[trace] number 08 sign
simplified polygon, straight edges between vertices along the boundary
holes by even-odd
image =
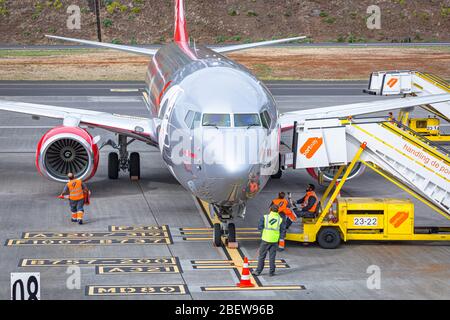
[[[40,300],[40,273],[11,273],[11,300]]]

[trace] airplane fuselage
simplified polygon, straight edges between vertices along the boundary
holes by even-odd
[[[278,113],[273,97],[268,90],[251,72],[241,65],[203,46],[194,47],[177,43],[172,43],[161,48],[150,62],[147,72],[145,100],[157,128],[159,146],[162,156],[170,171],[182,185],[200,199],[221,206],[231,207],[244,204],[247,200],[256,196],[266,184],[270,176],[278,170],[278,149],[280,131],[277,123]]]

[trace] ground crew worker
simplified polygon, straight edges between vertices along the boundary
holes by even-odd
[[[290,220],[289,224],[293,223],[292,222],[297,220],[296,216],[289,207],[290,207],[290,205],[289,201],[285,198],[286,196],[285,192],[280,192],[277,198],[272,201],[271,206],[274,205],[278,207],[278,212],[282,218],[285,225],[288,223],[287,220]],[[279,251],[283,251],[285,248],[285,241],[284,237],[281,237],[279,243]]]
[[[268,252],[269,254],[269,262],[270,270],[269,275],[274,277],[275,273],[275,264],[276,254],[280,237],[284,238],[285,228],[285,224],[282,219],[278,212],[278,206],[272,205],[270,209],[270,213],[263,216],[259,221],[258,230],[262,231],[262,239],[261,244],[259,250],[258,265],[256,270],[252,274],[256,276],[260,275],[264,268],[264,263]]]
[[[80,225],[83,224],[84,210],[85,199],[84,194],[89,192],[89,190],[83,182],[79,179],[75,179],[73,173],[68,173],[69,182],[65,186],[63,191],[59,197],[64,197],[64,195],[68,195],[69,199],[70,207],[72,215],[71,222],[78,222]]]
[[[296,201],[297,204],[300,204],[301,208],[300,210],[294,210],[297,217],[310,218],[316,218],[317,211],[319,204],[319,200],[315,192],[315,187],[313,184],[309,184],[306,189],[306,193],[304,197]],[[286,228],[290,228],[289,227],[293,222],[287,221]]]

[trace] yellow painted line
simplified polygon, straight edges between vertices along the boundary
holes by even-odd
[[[196,260],[192,261],[192,264],[206,264],[223,263],[229,263],[229,264],[233,263],[233,261],[227,260]],[[286,263],[286,261],[281,259],[276,259],[275,263]],[[256,263],[259,261],[255,260],[249,260],[249,263]]]
[[[212,231],[214,229],[210,228],[180,228],[181,231],[199,231],[208,230]],[[257,228],[236,228],[237,231],[253,231],[257,230]]]
[[[280,290],[278,291],[287,290],[305,290],[305,287],[301,285],[294,285],[290,286],[264,286],[258,287],[244,288],[228,286],[216,287],[201,287],[202,291],[210,292],[215,291],[219,291],[217,292],[224,291],[275,291]]]
[[[182,235],[213,235],[213,232],[206,231],[204,232],[183,232]],[[236,231],[236,234],[256,234],[260,235],[262,233],[258,231]]]
[[[186,241],[210,241],[213,239],[210,237],[183,237],[183,240]],[[258,237],[237,237],[238,242],[239,241],[244,241],[257,240],[261,239]]]
[[[200,265],[196,266],[193,266],[194,269],[206,269],[204,270],[211,269],[227,269],[242,268],[242,266],[228,265]],[[276,263],[276,268],[279,268],[284,269],[289,268],[288,266],[284,264],[281,264],[277,265]],[[249,268],[254,269],[258,268],[257,267],[257,264],[249,264]],[[265,263],[265,267],[269,267],[269,263]]]

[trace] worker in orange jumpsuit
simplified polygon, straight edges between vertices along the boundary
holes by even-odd
[[[283,191],[278,194],[278,198],[274,199],[271,203],[271,206],[275,205],[279,208],[278,211],[283,220],[284,225],[290,224],[298,219],[297,218],[296,216],[289,207],[290,205],[289,201],[286,199],[286,195]],[[284,238],[285,234],[283,234],[280,238],[278,247],[281,252],[285,249],[285,240]]]
[[[72,213],[71,218],[71,222],[78,222],[80,225],[83,224],[84,213],[85,197],[85,193],[89,193],[89,189],[86,186],[81,180],[74,177],[73,173],[69,173],[68,176],[69,180],[59,198],[64,198],[65,195],[68,195],[70,205],[71,213]]]

